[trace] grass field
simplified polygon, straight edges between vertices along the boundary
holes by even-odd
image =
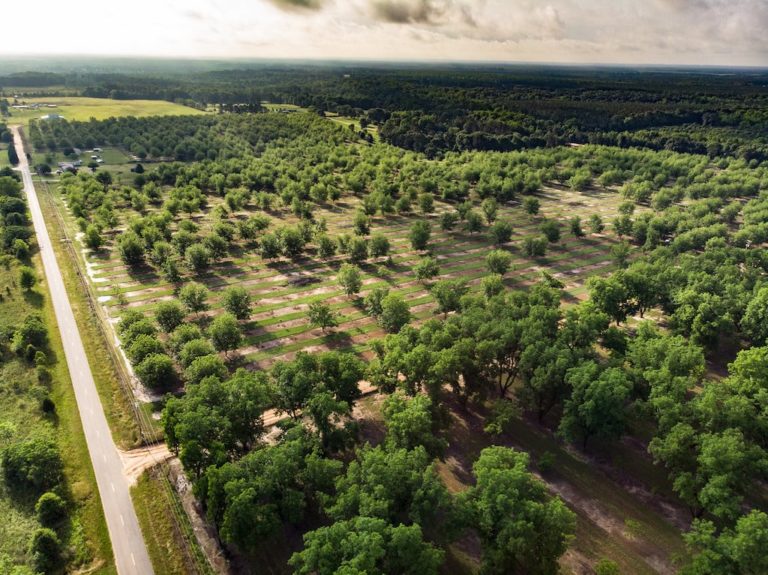
[[[6,328],[18,325],[22,318],[33,312],[41,313],[48,328],[50,340],[49,366],[53,380],[47,385],[38,383],[33,365],[6,351],[0,363],[0,422],[6,432],[0,439],[0,447],[10,441],[18,441],[36,432],[51,432],[57,440],[65,463],[66,487],[73,505],[71,525],[65,529],[63,536],[70,551],[71,563],[92,573],[113,574],[111,546],[83,432],[56,322],[45,284],[41,283],[32,292],[24,293],[17,285],[17,267],[14,263],[8,268],[0,266],[0,286],[4,286],[0,308],[0,326]],[[35,500],[11,495],[0,481],[0,554],[7,554],[17,563],[29,562],[28,546],[31,535],[37,527],[34,510]],[[40,400],[47,395],[55,402],[56,410],[55,416],[44,416],[40,408]],[[42,265],[36,256],[33,261],[39,277],[43,277]]]
[[[157,100],[118,100],[78,97],[42,97],[38,98],[21,98],[18,103],[55,105],[55,107],[41,107],[35,110],[12,110],[12,115],[6,119],[8,124],[19,124],[28,125],[30,120],[38,119],[47,114],[58,114],[70,121],[87,121],[92,118],[103,120],[111,117],[130,116],[138,117],[176,115],[190,115],[203,114],[204,112],[185,106],[169,102]]]

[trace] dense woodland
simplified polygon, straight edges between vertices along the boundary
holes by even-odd
[[[360,119],[379,126],[384,141],[434,157],[448,151],[477,150],[507,151],[573,143],[594,143],[718,156],[725,154],[746,159],[766,160],[768,149],[764,134],[766,127],[765,72],[759,71],[731,74],[718,70],[697,70],[675,75],[674,71],[650,69],[630,70],[555,68],[437,66],[427,69],[318,65],[254,65],[238,70],[217,70],[190,73],[168,70],[161,74],[28,74],[0,78],[0,86],[21,86],[21,92],[31,95],[49,85],[88,96],[118,99],[146,98],[174,101],[203,109],[213,106],[222,111],[256,111],[264,101],[289,103]]]
[[[676,503],[688,509],[687,556],[678,559],[680,572],[692,575],[768,572],[763,543],[768,535],[765,484],[768,474],[768,145],[765,140],[765,73],[747,72],[731,76],[700,72],[436,68],[276,67],[157,76],[109,75],[28,77],[29,91],[54,84],[96,97],[167,99],[217,111],[204,116],[31,123],[27,136],[36,152],[74,155],[74,148],[118,147],[141,161],[128,175],[97,167],[61,177],[58,188],[87,249],[103,258],[115,254],[135,278],[160,278],[174,286],[174,297],[142,312],[125,305],[116,329],[138,380],[151,391],[168,395],[161,418],[166,440],[181,461],[210,522],[233,558],[253,566],[270,546],[290,546],[287,570],[297,573],[444,573],[455,545],[477,544],[480,573],[554,574],[577,531],[577,515],[533,473],[546,474],[547,463],[502,444],[516,420],[545,429],[585,458],[593,446],[635,440],[668,478]],[[244,327],[256,304],[246,287],[234,283],[213,294],[201,280],[235,255],[250,258],[254,268],[313,259],[330,266],[344,295],[386,332],[363,358],[345,348],[304,353],[261,370],[240,361]],[[506,287],[512,252],[538,263],[564,237],[612,236],[615,272],[593,274],[584,301],[567,300],[560,280],[545,271],[534,285]],[[402,297],[385,289],[363,290],[360,268],[392,267],[393,246],[384,231],[397,218],[408,225],[408,242],[421,258],[411,271],[438,304],[433,316],[417,322]],[[481,235],[495,249],[486,257],[487,275],[477,287],[459,279],[441,279],[430,241],[438,226],[442,232]],[[438,471],[449,445],[452,416],[471,411],[484,413],[484,435],[499,443],[481,450],[463,490],[450,489]],[[544,191],[601,192],[621,198],[618,216],[608,222],[596,214],[560,220],[540,216],[540,195]],[[3,250],[15,250],[24,242],[23,203],[11,192],[4,200]],[[371,441],[361,424],[362,380],[382,395],[383,436]],[[520,206],[537,234],[518,243],[510,238],[521,222],[499,215],[507,206]],[[324,331],[336,328],[340,318],[322,301],[307,310],[310,322]],[[322,206],[348,210],[349,232],[332,232],[317,212]],[[297,104],[308,112],[265,112],[263,101]],[[323,118],[327,111],[356,121],[351,130]],[[275,434],[265,421],[281,416]],[[608,560],[600,573],[618,573]],[[375,126],[380,140],[364,130]]]

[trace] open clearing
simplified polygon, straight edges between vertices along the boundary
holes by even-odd
[[[30,120],[39,119],[45,115],[56,114],[63,116],[67,121],[87,121],[91,119],[102,120],[113,117],[130,116],[140,117],[178,115],[196,115],[205,113],[190,107],[161,100],[119,100],[79,97],[40,97],[19,99],[19,104],[41,104],[38,109],[13,109],[11,117],[7,118],[7,122],[13,124],[17,123],[28,125]]]

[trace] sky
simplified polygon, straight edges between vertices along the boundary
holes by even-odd
[[[0,38],[0,55],[47,54],[67,55],[76,54],[208,58],[290,58],[376,60],[419,60],[639,64],[668,64],[768,66],[768,0],[133,0],[127,3],[87,0],[63,3],[59,0],[24,0],[10,3],[4,10],[5,20]]]

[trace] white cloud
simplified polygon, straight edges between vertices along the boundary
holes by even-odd
[[[80,53],[215,57],[278,57],[537,61],[731,64],[768,65],[768,0],[465,0],[134,0],[128,8],[94,0],[80,0],[76,10],[63,10],[55,0],[30,0],[8,4],[5,14],[17,25],[5,27],[0,53]]]

